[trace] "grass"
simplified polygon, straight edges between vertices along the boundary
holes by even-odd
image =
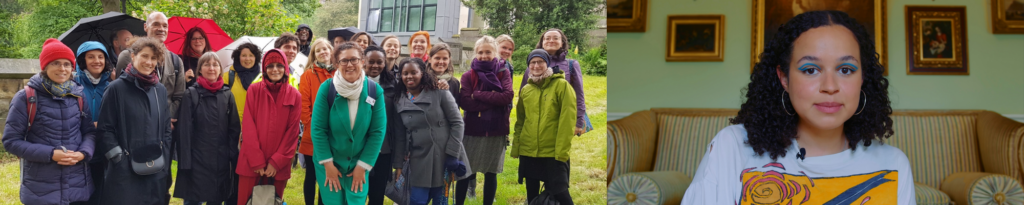
[[[584,76],[584,88],[586,96],[587,112],[595,129],[579,137],[574,137],[572,149],[569,154],[572,161],[570,177],[570,192],[576,204],[606,204],[606,169],[607,149],[606,142],[607,100],[606,77],[596,76]],[[503,173],[498,174],[498,185],[496,193],[496,204],[524,204],[526,200],[525,186],[517,183],[519,160],[510,157],[506,154],[504,169]],[[0,199],[9,199],[0,201],[0,204],[18,204],[19,192],[20,187],[19,180],[20,174],[19,163],[14,160],[2,160],[0,164]],[[292,177],[289,181],[283,198],[287,204],[294,205],[304,204],[302,189],[302,180],[306,171],[301,169],[293,169]],[[482,204],[483,194],[483,178],[480,174],[477,181],[477,197],[473,199],[467,199],[465,204],[474,205]],[[514,87],[518,87],[522,76],[518,75],[514,77]],[[182,199],[173,197],[170,204],[182,204]],[[516,120],[514,109],[510,120],[514,124]],[[448,204],[454,204],[454,199],[450,199]],[[172,165],[172,171],[176,171],[176,166]],[[518,88],[513,89],[518,92]]]

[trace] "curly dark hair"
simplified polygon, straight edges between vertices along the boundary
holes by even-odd
[[[422,59],[418,58],[406,58],[399,62],[399,72],[403,70],[406,64],[416,65],[422,74],[419,87],[420,88],[425,91],[428,90],[434,90],[438,89],[436,83],[437,79],[433,72],[428,70],[426,63]],[[402,73],[398,73],[400,85],[396,86],[398,93],[404,93],[408,91],[405,85],[404,80],[401,76]]]
[[[231,54],[232,62],[240,65],[240,55],[242,50],[247,49],[253,54],[256,60],[255,64],[254,64],[253,68],[261,68],[260,63],[262,57],[262,53],[258,46],[250,42],[239,45]],[[240,69],[239,67],[235,69]]]
[[[535,48],[536,49],[544,49],[543,47],[544,37],[546,33],[554,31],[558,33],[560,35],[562,43],[560,48],[551,56],[555,56],[560,55],[567,52],[569,45],[569,43],[566,36],[562,30],[557,28],[551,28],[546,31],[542,32],[539,38],[539,40]]]
[[[861,103],[856,110],[864,110],[844,122],[843,132],[846,136],[850,148],[855,150],[859,143],[869,147],[873,139],[881,140],[893,136],[890,101],[887,90],[889,83],[883,75],[884,68],[880,63],[876,52],[873,38],[862,25],[858,24],[855,19],[840,11],[815,11],[799,14],[779,28],[777,33],[766,46],[750,77],[751,81],[745,89],[746,102],[743,103],[737,117],[730,119],[731,124],[743,124],[748,134],[747,144],[751,145],[757,155],[763,155],[766,151],[774,161],[781,156],[786,156],[786,150],[797,136],[797,125],[799,121],[799,113],[791,115],[786,113],[796,113],[791,103],[787,100],[784,107],[780,99],[784,89],[777,74],[776,67],[789,68],[793,42],[803,33],[813,28],[831,25],[843,26],[851,31],[859,44],[863,79],[861,89],[866,96],[868,107]],[[788,77],[790,69],[779,69]]]

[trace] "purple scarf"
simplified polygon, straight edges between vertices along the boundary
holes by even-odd
[[[504,66],[504,62],[500,62],[499,63],[500,59],[496,57],[489,61],[481,61],[474,58],[471,67],[474,72],[477,76],[479,84],[481,84],[480,91],[490,91],[503,92],[500,82],[496,75],[498,70],[503,66]]]

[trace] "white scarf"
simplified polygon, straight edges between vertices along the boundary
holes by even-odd
[[[365,72],[360,69],[360,77],[354,82],[349,82],[343,78],[342,73],[340,69],[336,69],[335,73],[333,77],[335,88],[340,95],[348,99],[354,99],[358,100],[359,96],[362,91],[363,84]]]
[[[85,72],[85,74],[89,80],[90,80],[93,85],[96,85],[100,83],[101,79],[99,78],[94,78],[89,72]],[[102,76],[102,73],[101,74]]]
[[[380,76],[379,75],[376,77],[367,77],[370,78],[372,81],[377,82],[379,83],[379,81]]]
[[[529,78],[531,81],[532,82],[539,85],[543,84],[543,80],[553,75],[553,69],[549,67],[548,67],[546,71],[540,76],[533,76],[532,73],[530,77],[529,75]]]

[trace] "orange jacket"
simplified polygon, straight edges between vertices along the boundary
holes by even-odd
[[[317,95],[318,90],[323,82],[333,77],[334,72],[312,65],[315,67],[310,71],[303,72],[301,76],[298,89],[301,95],[301,115],[300,120],[304,127],[303,133],[299,149],[299,153],[308,156],[312,156],[313,152],[313,144],[311,138],[311,121],[313,104]]]

